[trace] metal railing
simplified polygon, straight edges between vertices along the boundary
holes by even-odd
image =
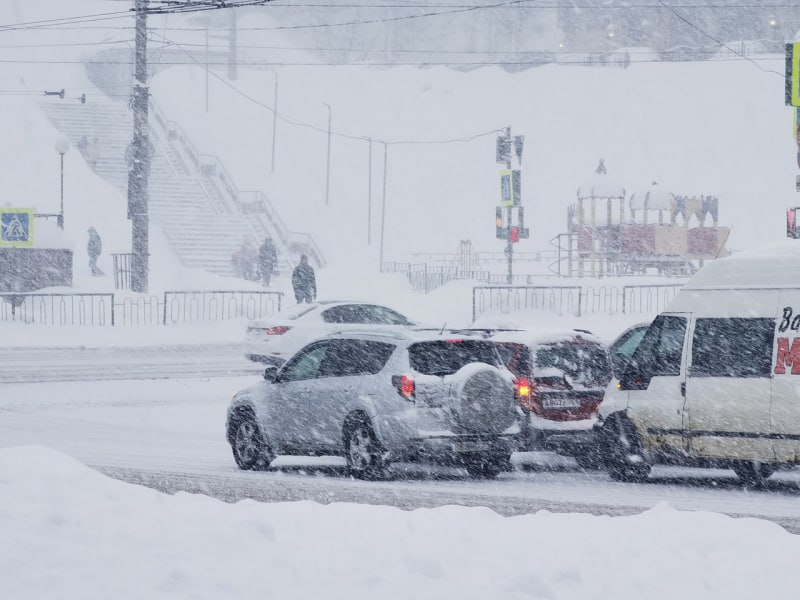
[[[129,253],[112,253],[115,289],[120,290],[129,290],[131,287],[131,279],[133,254]]]
[[[547,310],[578,315],[587,314],[656,314],[665,310],[684,284],[655,284],[651,285],[595,286],[587,287],[573,286],[474,286],[472,297],[473,321],[485,311],[495,309],[503,311]]]
[[[227,291],[169,291],[160,296],[152,295],[100,293],[0,293],[0,323],[13,323],[51,325],[129,326],[147,325],[167,325],[186,322],[204,322],[243,318],[256,319],[267,317],[280,311],[283,293],[268,291]]]
[[[655,284],[653,285],[631,285],[623,286],[622,301],[622,312],[630,314],[645,313],[658,313],[663,311],[683,287],[683,284],[667,284],[659,285]]]
[[[29,324],[52,325],[115,325],[115,314],[114,295],[109,293],[79,293],[75,294],[59,293],[25,293],[21,294],[4,293],[0,295],[0,322],[15,322]]]
[[[210,321],[218,321],[237,318],[258,319],[280,312],[283,292],[259,291],[166,291],[163,296],[163,324],[173,324],[181,322]]]
[[[531,310],[544,310],[569,312],[577,315],[581,315],[581,295],[583,290],[578,286],[475,286],[472,293],[472,307],[473,321],[481,314],[489,310],[500,310],[504,312]]]

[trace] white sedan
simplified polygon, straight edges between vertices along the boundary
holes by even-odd
[[[356,325],[360,329],[389,329],[413,327],[415,324],[399,312],[384,306],[360,302],[332,301],[324,301],[307,304],[299,304],[286,309],[269,318],[251,322],[248,326],[245,343],[245,355],[251,361],[269,364],[280,365],[308,343],[318,338]]]

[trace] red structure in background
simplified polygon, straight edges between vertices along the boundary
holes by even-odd
[[[601,160],[593,181],[579,189],[577,203],[570,206],[567,213],[568,231],[554,239],[559,252],[558,269],[552,269],[561,275],[594,276],[610,276],[648,273],[652,271],[661,275],[689,276],[705,261],[728,255],[725,245],[731,229],[718,225],[718,198],[708,195],[686,196],[670,193],[654,183],[645,193],[627,195],[625,189],[608,179],[605,166]]]

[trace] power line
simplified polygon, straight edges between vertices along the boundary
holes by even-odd
[[[502,130],[500,128],[465,137],[442,140],[409,140],[387,141],[376,136],[356,135],[331,130],[330,134],[340,138],[358,141],[367,141],[371,139],[387,145],[416,144],[438,144],[467,143],[479,138],[493,135]],[[238,95],[276,115],[278,119],[287,124],[311,130],[328,135],[328,130],[309,123],[290,118],[277,112],[274,107],[264,103],[243,91],[216,73],[210,72],[211,76],[218,80]],[[192,62],[201,67],[204,66],[187,51],[182,49]],[[171,42],[180,48],[180,45],[164,37],[164,41]]]
[[[722,46],[734,54],[751,63],[760,70],[767,73],[771,73],[779,76],[783,79],[785,75],[784,73],[765,68],[749,57],[733,48],[709,33],[685,17],[677,10],[666,4],[665,0],[656,0],[679,19],[701,34]]]
[[[238,65],[246,67],[383,67],[399,66],[422,67],[435,66],[458,67],[521,66],[540,66],[548,64],[574,64],[597,65],[598,61],[583,57],[591,55],[579,53],[567,53],[563,54],[551,53],[557,56],[568,57],[572,56],[579,57],[575,60],[556,61],[538,60],[454,61],[376,62],[303,62],[279,61],[238,61]],[[736,57],[712,57],[693,62],[736,62],[740,61],[757,62],[781,61],[785,58],[776,55],[756,57],[749,57],[731,49]],[[54,59],[0,59],[0,64],[85,64],[86,60]],[[195,64],[205,68],[205,64],[192,59],[184,61],[162,61],[158,64],[166,66],[190,66]],[[629,64],[646,63],[662,63],[675,62],[655,58],[630,59]],[[131,65],[134,61],[126,60],[103,60],[103,64],[118,65]],[[208,62],[211,67],[228,66],[228,62]],[[625,57],[624,53],[602,55]],[[776,71],[767,71],[774,73],[784,76]]]
[[[67,17],[55,19],[49,19],[10,24],[0,25],[0,32],[5,31],[36,29],[53,25],[60,25],[60,26],[79,23],[113,20],[123,18],[131,18],[130,11],[116,11],[118,12],[101,13],[72,17]]]

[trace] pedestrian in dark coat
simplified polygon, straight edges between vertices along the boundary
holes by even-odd
[[[317,292],[314,269],[308,263],[308,258],[304,253],[300,259],[300,263],[294,270],[292,276],[292,284],[295,296],[298,303],[306,302],[311,303],[316,297]]]
[[[267,237],[261,245],[259,249],[259,265],[262,282],[265,287],[269,286],[271,276],[277,264],[277,251],[274,243],[272,239]]]
[[[89,235],[89,239],[87,247],[87,252],[89,256],[89,264],[93,276],[99,276],[103,275],[102,271],[97,267],[97,261],[102,251],[102,240],[94,227],[90,227],[88,231]]]

